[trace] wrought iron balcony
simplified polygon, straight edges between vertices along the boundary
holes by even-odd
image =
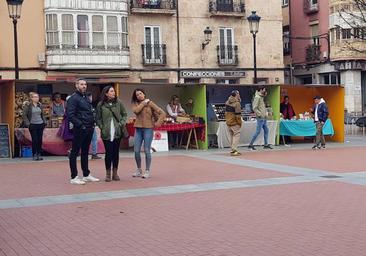
[[[243,0],[210,0],[209,3],[209,11],[211,15],[216,16],[232,16],[241,17],[245,15],[245,5]]]
[[[306,61],[309,62],[315,62],[320,61],[321,52],[320,49],[320,45],[310,44],[306,49]]]
[[[307,14],[311,14],[315,13],[319,11],[318,3],[313,4],[312,0],[304,0],[304,12]]]
[[[223,66],[234,66],[238,65],[239,61],[238,56],[238,46],[236,45],[218,45],[217,48],[217,57],[218,65]]]
[[[154,13],[172,15],[176,13],[176,0],[130,0],[130,5],[131,13],[140,13],[144,14],[149,13]]]
[[[148,44],[142,44],[142,56],[143,64],[146,65],[166,65],[166,45],[164,44],[152,44],[154,45]]]

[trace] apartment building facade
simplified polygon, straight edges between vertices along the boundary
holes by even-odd
[[[81,76],[99,79],[113,79],[123,82],[153,82],[157,81],[171,83],[185,82],[204,83],[234,83],[249,84],[253,83],[253,40],[246,17],[254,10],[262,17],[257,38],[257,61],[259,81],[263,83],[283,83],[283,62],[281,33],[282,23],[281,7],[276,0],[265,1],[243,0],[199,0],[194,2],[186,0],[89,0],[35,0],[23,2],[23,12],[18,24],[20,79],[58,80]],[[7,17],[6,2],[1,2],[0,22],[5,25],[1,32],[8,35],[0,44],[0,75],[4,78],[14,78],[13,67],[14,66],[12,28],[11,20]],[[207,27],[212,32],[212,38],[204,48],[205,35],[204,31]]]
[[[358,9],[354,5],[352,0],[343,1],[339,0],[306,0],[300,1],[282,0],[284,21],[283,25],[284,57],[286,69],[285,74],[285,82],[295,84],[344,84],[346,93],[345,108],[350,112],[360,112],[366,110],[365,81],[365,42],[363,29],[365,25],[359,24],[354,27],[350,27],[351,19],[347,23],[340,14],[343,10],[357,13]]]
[[[348,13],[361,17],[366,14],[366,9],[359,8],[362,6],[357,6],[356,2],[351,0],[342,1],[338,0],[330,0],[330,6],[329,27],[331,50],[331,60],[340,76],[341,83],[345,85],[346,90],[345,107],[350,112],[366,112],[366,22],[365,18],[355,19],[354,16],[350,16]]]
[[[283,82],[283,69],[281,49],[281,23],[282,19],[280,6],[274,1],[251,1],[235,0],[231,1],[213,0],[200,0],[192,2],[187,0],[142,1],[133,0],[131,4],[131,13],[129,18],[130,30],[135,32],[130,36],[131,48],[131,71],[130,82],[167,81],[173,83],[218,83],[253,84],[253,54],[252,39],[246,17],[250,14],[250,10],[256,10],[258,14],[262,16],[258,38],[258,49],[257,53],[259,73],[259,80],[268,83],[278,83]],[[211,32],[211,40],[202,45],[205,41],[205,32],[206,28]],[[271,38],[275,44],[270,46],[266,42],[266,38]]]
[[[130,67],[128,39],[128,0],[35,0],[31,1],[24,1],[21,17],[18,22],[18,29],[20,79],[59,80],[70,80],[82,76],[98,79],[118,79],[129,76],[127,71]],[[0,74],[2,78],[15,78],[12,69],[14,65],[13,49],[12,24],[6,13],[6,4],[4,0],[1,4],[0,21],[5,24],[3,33],[8,35],[0,44]]]

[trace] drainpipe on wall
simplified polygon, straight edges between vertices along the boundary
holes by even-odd
[[[175,0],[176,2],[176,16],[177,34],[177,61],[178,67],[177,72],[178,83],[180,83],[180,50],[180,27],[179,10],[179,0]]]

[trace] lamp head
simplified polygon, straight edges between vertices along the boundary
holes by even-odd
[[[250,32],[254,35],[258,33],[259,28],[259,24],[261,17],[256,14],[256,11],[252,11],[252,13],[247,19],[249,22]]]
[[[16,20],[20,18],[21,14],[21,10],[22,4],[24,0],[5,0],[7,1],[9,16],[11,18],[14,20]]]

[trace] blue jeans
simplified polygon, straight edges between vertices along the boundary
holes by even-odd
[[[258,117],[257,122],[257,124],[256,131],[250,143],[251,147],[254,143],[254,142],[260,133],[260,132],[263,127],[264,135],[264,139],[265,145],[268,145],[268,135],[269,131],[267,125],[267,120],[265,119],[259,119]]]
[[[96,155],[97,153],[97,133],[95,127],[94,130],[91,145],[92,143],[92,155]]]
[[[146,163],[146,170],[150,170],[151,164],[151,146],[153,138],[153,129],[151,128],[136,128],[134,142],[134,147],[135,159],[137,166],[137,168],[141,169],[141,149],[142,143],[144,143],[144,147]]]

